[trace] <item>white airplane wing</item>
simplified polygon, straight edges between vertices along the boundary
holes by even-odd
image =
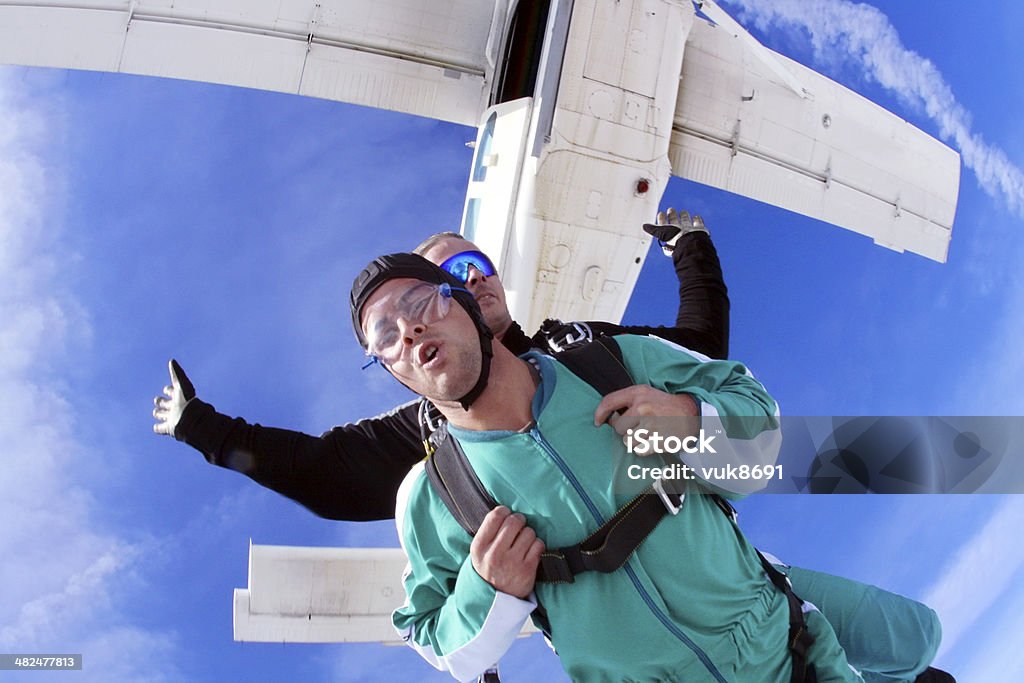
[[[670,152],[673,174],[797,212],[869,236],[878,244],[900,251],[907,250],[943,263],[946,259],[958,195],[960,167],[959,154],[888,111],[819,74],[762,46],[710,0],[705,0],[703,9],[718,25],[697,20],[689,34],[677,101]]]
[[[405,598],[401,577],[407,561],[400,548],[324,548],[256,545],[250,544],[248,588],[234,590],[234,637],[235,641],[324,643],[335,642],[377,642],[394,645],[404,644],[391,624],[391,613],[403,603]],[[538,630],[528,621],[523,630],[524,636]]]
[[[492,23],[503,25],[506,2],[385,0],[59,0],[55,2],[0,2],[0,63],[80,69],[176,78],[283,92],[383,108],[475,126],[489,96],[488,88],[496,47],[492,43]]]
[[[402,549],[380,548],[353,549],[250,545],[248,588],[234,590],[234,640],[239,641],[268,642],[382,642],[396,644],[402,643],[390,622],[391,612],[403,603],[404,595],[401,579],[406,560]]]

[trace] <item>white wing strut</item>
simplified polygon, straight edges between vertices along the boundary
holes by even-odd
[[[768,49],[756,40],[729,15],[711,0],[698,0],[697,4],[702,12],[732,36],[742,41],[749,50],[758,57],[763,64],[770,70],[772,74],[785,84],[799,97],[806,98],[811,96],[795,75],[783,66],[777,58],[777,54]]]

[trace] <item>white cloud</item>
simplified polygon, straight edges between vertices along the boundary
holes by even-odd
[[[76,673],[76,677],[88,681],[128,681],[154,683],[176,683],[189,678],[176,662],[181,659],[178,650],[178,640],[175,636],[128,626],[101,629],[83,643],[83,669],[80,676]]]
[[[62,632],[69,618],[87,618],[99,607],[108,604],[107,584],[115,574],[131,562],[133,551],[111,546],[83,569],[63,578],[64,582],[57,590],[37,596],[22,604],[13,622],[0,630],[0,647],[12,648],[29,646],[49,640],[54,633]]]
[[[75,467],[87,452],[75,441],[76,426],[63,375],[70,366],[70,350],[88,342],[89,328],[78,302],[62,284],[62,272],[74,262],[61,243],[62,181],[59,171],[46,162],[47,155],[60,144],[59,99],[50,95],[43,104],[29,87],[14,83],[11,76],[22,71],[0,70],[0,349],[0,453],[4,458],[0,474],[0,587],[0,652],[70,652],[74,646],[95,648],[91,655],[93,663],[106,662],[133,680],[146,679],[150,675],[132,667],[166,663],[150,656],[152,642],[165,643],[152,651],[165,656],[174,639],[124,624],[131,619],[115,613],[115,593],[131,578],[139,550],[96,522],[91,494],[75,481]]]
[[[1024,680],[1024,649],[1019,647],[1019,643],[1024,642],[1024,628],[1021,624],[1020,614],[1024,609],[1024,589],[1018,588],[1002,602],[999,609],[986,616],[986,627],[983,633],[984,637],[971,639],[975,642],[980,642],[977,650],[972,652],[966,662],[957,667],[958,678],[962,681],[1017,681]]]
[[[938,127],[941,137],[960,150],[965,166],[973,171],[985,192],[995,198],[1001,198],[1013,212],[1024,217],[1024,174],[1001,149],[987,143],[980,133],[972,131],[971,115],[958,101],[940,72],[932,62],[904,46],[896,30],[884,13],[875,7],[846,0],[774,0],[768,3],[757,0],[732,0],[728,3],[742,8],[741,18],[754,23],[761,31],[773,26],[797,28],[809,36],[817,59],[826,62],[835,60],[837,54],[845,54],[851,60],[863,65],[866,76],[892,92],[917,111],[925,113]]]
[[[943,625],[943,641],[939,653],[939,657],[954,648],[961,637],[968,633],[983,614],[989,614],[1013,589],[1014,579],[1024,566],[1024,545],[1019,542],[1021,521],[1024,517],[1024,497],[1012,496],[996,509],[985,526],[956,552],[950,564],[925,595],[923,602],[937,611]]]

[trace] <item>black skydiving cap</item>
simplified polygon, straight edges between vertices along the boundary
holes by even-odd
[[[361,328],[361,315],[366,302],[377,288],[393,279],[410,278],[437,285],[447,284],[451,286],[451,295],[471,317],[477,329],[482,353],[481,373],[474,387],[464,396],[457,401],[467,410],[471,404],[482,392],[487,383],[492,355],[491,342],[493,335],[484,322],[481,310],[474,297],[464,289],[462,282],[420,255],[409,253],[395,253],[376,258],[354,279],[350,294],[350,310],[354,334],[365,351],[369,345]]]

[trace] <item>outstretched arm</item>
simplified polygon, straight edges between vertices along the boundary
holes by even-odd
[[[646,224],[644,229],[660,240],[666,252],[672,259],[679,283],[679,306],[674,326],[618,326],[600,322],[590,323],[595,330],[608,334],[654,335],[715,359],[726,359],[729,353],[730,303],[717,251],[701,218],[671,208],[657,215],[657,224]]]
[[[687,213],[677,214],[673,208],[658,215],[658,224],[647,224],[643,228],[660,239],[666,252],[673,260],[679,284],[679,308],[674,326],[627,326],[601,321],[590,321],[585,323],[595,335],[609,336],[627,334],[642,336],[656,336],[713,359],[726,359],[729,353],[730,303],[717,252],[705,226],[699,216],[692,218]],[[556,350],[579,337],[578,323],[558,324],[543,327],[532,337],[535,345]]]
[[[320,516],[332,519],[359,521],[393,518],[396,491],[410,468],[425,456],[419,437],[416,402],[404,405],[384,415],[335,428],[318,437],[291,430],[266,427],[218,413],[213,406],[197,398],[192,384],[176,362],[170,361],[171,383],[156,400],[154,432],[173,436],[202,452],[208,462],[244,474],[261,485],[296,501]]]

